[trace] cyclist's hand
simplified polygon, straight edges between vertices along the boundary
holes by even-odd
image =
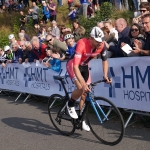
[[[84,92],[91,92],[91,90],[87,84],[85,82],[83,85],[82,83],[82,88]]]
[[[108,84],[112,83],[112,79],[107,77],[104,77],[104,81],[105,79],[107,84]]]

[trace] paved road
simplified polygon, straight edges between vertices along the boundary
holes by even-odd
[[[47,112],[47,104],[40,101],[35,100],[31,100],[23,103],[21,98],[16,102],[14,102],[15,97],[11,97],[0,95],[0,150],[150,150],[150,129],[144,128],[143,124],[138,124],[128,127],[126,130],[125,136],[121,143],[115,146],[109,146],[101,144],[91,133],[83,131],[77,130],[74,135],[70,137],[66,137],[59,134],[52,125],[49,119]]]

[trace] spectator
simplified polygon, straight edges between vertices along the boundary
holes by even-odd
[[[71,6],[72,8],[74,4],[73,1],[74,0],[68,0],[68,7],[69,11]]]
[[[5,65],[6,59],[6,55],[3,49],[1,47],[0,50],[0,63],[2,66],[3,67],[7,66]]]
[[[87,17],[87,10],[89,3],[88,5],[88,0],[80,0],[81,5],[78,11],[78,14],[81,15],[83,15],[86,19]]]
[[[141,56],[141,54],[140,53],[136,54],[134,52],[134,47],[135,47],[134,43],[135,39],[138,39],[142,44],[142,50],[144,48],[145,42],[144,35],[140,34],[143,32],[141,32],[141,28],[139,24],[134,23],[131,27],[130,30],[129,35],[130,39],[130,43],[127,43],[128,44],[132,47],[133,51],[130,51],[132,52],[127,55],[128,56]],[[120,45],[124,46],[126,43],[123,43]]]
[[[20,29],[24,28],[25,26],[26,20],[26,16],[25,16],[23,11],[20,11]]]
[[[53,20],[52,23],[52,36],[55,37],[57,38],[55,39],[59,39],[60,37],[60,30],[57,26],[57,22]]]
[[[103,21],[101,21],[97,23],[97,25],[100,29],[105,26],[104,25]]]
[[[142,47],[142,43],[141,41],[136,39],[137,40],[134,40],[135,47],[134,48],[133,53],[138,54],[140,54],[144,56],[150,56],[150,43],[149,45],[150,39],[150,13],[146,13],[148,14],[143,15],[141,19],[142,19],[142,22],[144,30],[146,34],[146,39],[145,44],[143,49]],[[150,128],[150,125],[149,126]]]
[[[125,19],[121,18],[117,19],[115,23],[115,27],[118,32],[118,42],[116,46],[108,46],[107,44],[107,48],[109,48],[108,50],[112,52],[115,58],[116,57],[124,57],[123,51],[121,49],[121,44],[122,42],[127,43],[129,43],[130,40],[128,34],[129,36],[129,32],[130,30],[128,26],[127,28],[127,23]]]
[[[133,23],[137,23],[141,25],[142,27],[141,17],[142,16],[145,14],[150,12],[150,3],[148,2],[143,2],[139,5],[140,11],[140,15],[142,15],[138,17],[134,18],[133,19]]]
[[[20,33],[24,33],[24,38],[27,40],[25,41],[30,41],[30,38],[26,33],[24,28],[21,28],[20,31]]]
[[[47,46],[43,43],[40,43],[39,38],[37,36],[33,36],[31,41],[33,48],[33,50],[36,56],[37,60],[39,60],[40,64],[42,61],[42,59],[44,59],[46,55],[46,54],[45,50]]]
[[[39,8],[36,4],[36,2],[32,2],[32,7],[33,8],[29,9],[29,13],[31,14],[33,19],[33,24],[35,24],[33,25],[38,24],[39,20],[39,13],[40,9]]]
[[[27,52],[25,60],[25,63],[30,62],[31,63],[32,62],[36,62],[37,57],[36,56],[33,50],[31,42],[27,41],[24,43],[24,44]]]
[[[76,9],[74,7],[70,7],[70,11],[67,17],[72,21],[76,18]]]
[[[51,23],[53,20],[56,21],[56,13],[57,15],[56,10],[56,4],[52,1],[54,0],[49,0],[49,3],[47,5],[50,11],[50,19]]]
[[[108,28],[104,27],[100,29],[103,31],[104,35],[103,41],[104,40],[105,41],[110,45],[111,45],[115,46],[117,42],[116,37],[115,39],[115,34],[114,33],[110,33],[110,30]]]
[[[18,44],[19,42],[20,41],[26,41],[26,37],[25,39],[24,33],[19,32],[21,33],[18,34],[19,38]],[[19,45],[20,45],[20,44],[19,43]]]
[[[47,30],[47,34],[50,35],[52,35],[52,28],[50,26]]]
[[[10,47],[12,50],[12,43],[15,43],[13,42],[18,43],[18,41],[16,41],[14,34],[10,34],[8,37],[10,43]]]
[[[114,24],[112,20],[110,19],[105,19],[104,24],[104,26],[110,30],[110,34],[113,34],[114,32],[116,40],[118,40],[118,31],[114,28]]]
[[[44,42],[47,34],[47,30],[46,26],[41,26],[39,32],[38,36],[40,40],[40,42]]]
[[[64,37],[64,40],[66,43],[68,47],[67,48],[66,54],[69,56],[70,59],[72,55],[73,57],[76,47],[76,43],[74,39],[74,37],[70,32],[68,35],[67,33]]]
[[[9,47],[8,45],[4,47],[4,51],[6,55],[7,63],[10,63],[12,61],[13,57],[13,53],[11,49],[10,50],[10,45]]]
[[[46,56],[43,60],[43,64],[50,69],[51,69],[57,72],[60,72],[61,67],[61,63],[60,59],[57,59],[60,58],[60,54],[56,52],[59,51],[53,48],[52,50],[50,47],[47,47],[46,50]],[[53,58],[54,54],[53,56],[54,52],[56,56],[57,55],[58,55],[56,59],[54,56]]]
[[[48,7],[45,1],[42,1],[42,6],[43,4],[42,10],[43,16],[42,20],[45,22],[43,23],[47,23],[48,21],[49,18],[50,20],[50,12]]]
[[[25,62],[25,60],[27,56],[27,51],[25,45],[25,41],[20,41],[20,46],[23,52],[22,62]]]
[[[15,42],[12,43],[13,57],[11,63],[20,63],[21,65],[23,57],[23,52],[21,48],[19,48],[19,45]]]
[[[46,40],[47,43],[50,48],[53,48],[61,50],[60,51],[60,53],[66,53],[67,47],[65,43],[60,41],[61,40],[59,40],[55,38],[51,36],[53,35],[47,35]]]
[[[83,37],[85,33],[85,28],[81,26],[79,22],[77,21],[79,20],[74,20],[73,23],[73,32],[72,30],[75,40],[76,41],[77,41]]]

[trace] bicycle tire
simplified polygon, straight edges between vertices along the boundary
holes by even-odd
[[[101,107],[105,114],[106,114],[111,110],[110,114],[108,114],[108,120],[105,119],[101,112],[99,108],[97,106],[98,113],[101,118],[103,121],[103,123],[101,123],[96,114],[91,104],[88,106],[87,113],[87,120],[91,130],[95,137],[104,144],[113,146],[114,145],[118,144],[122,139],[124,134],[125,129],[124,126],[124,121],[122,116],[120,112],[116,106],[109,100],[103,97],[95,97],[94,100],[96,103],[97,101],[100,107]]]
[[[62,113],[59,113],[60,110],[65,106],[65,102],[64,101],[63,96],[62,96],[58,94],[54,94],[49,98],[48,105],[48,113],[51,121],[55,128],[63,135],[64,135],[68,136],[74,133],[75,129],[75,127],[73,123],[72,119],[69,115],[66,107]]]

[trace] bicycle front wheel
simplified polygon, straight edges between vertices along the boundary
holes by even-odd
[[[75,129],[75,127],[73,123],[72,119],[69,115],[66,106],[65,108],[65,103],[63,98],[62,96],[58,94],[55,94],[51,96],[48,102],[48,113],[51,121],[54,126],[62,135],[66,135],[68,136],[74,133]]]
[[[119,143],[122,139],[124,134],[124,122],[121,114],[117,107],[110,101],[105,98],[101,97],[95,97],[94,100],[94,106],[95,106],[98,113],[97,115],[92,105],[89,105],[87,115],[87,119],[92,132],[98,140],[100,140],[103,144],[110,145],[115,145]],[[97,117],[99,116],[100,118]]]

